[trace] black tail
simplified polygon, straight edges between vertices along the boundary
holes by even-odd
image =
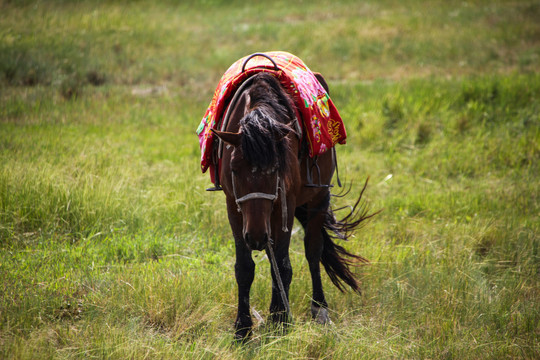
[[[350,268],[352,266],[358,266],[370,262],[365,258],[351,253],[333,241],[333,238],[347,240],[353,231],[361,227],[365,221],[379,213],[379,211],[368,215],[368,209],[366,203],[361,201],[363,195],[368,183],[368,178],[355,204],[349,213],[341,220],[336,219],[333,212],[329,206],[322,231],[324,241],[321,261],[328,275],[333,283],[342,293],[345,289],[344,283],[349,286],[355,291],[360,293],[359,284]],[[330,230],[333,236],[329,234],[328,230]]]

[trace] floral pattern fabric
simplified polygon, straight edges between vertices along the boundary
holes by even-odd
[[[308,141],[310,157],[314,157],[323,153],[338,143],[343,145],[346,140],[346,131],[342,120],[330,97],[315,76],[299,58],[289,53],[283,52],[269,52],[265,54],[274,60],[279,70],[276,70],[271,61],[263,56],[254,56],[246,64],[243,72],[242,68],[247,57],[238,60],[226,71],[218,84],[211,102],[197,130],[201,152],[201,168],[204,173],[212,163],[212,147],[214,136],[210,129],[218,129],[223,115],[230,100],[239,86],[249,77],[259,72],[266,72],[271,73],[279,79],[283,87],[292,97],[300,114],[304,133]]]

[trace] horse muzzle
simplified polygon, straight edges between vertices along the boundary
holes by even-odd
[[[256,250],[260,251],[264,250],[267,246],[269,239],[269,234],[265,231],[253,231],[255,232],[244,231],[244,240],[249,248],[252,250]]]

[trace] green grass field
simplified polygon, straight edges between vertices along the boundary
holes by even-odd
[[[297,1],[140,1],[27,1],[0,1],[0,321],[0,359],[170,359],[175,358],[214,359],[358,359],[471,359],[540,358],[540,6],[537,1]],[[330,84],[332,97],[348,128],[348,144],[337,148],[341,179],[352,186],[351,195],[334,201],[336,206],[352,204],[367,176],[371,176],[366,198],[372,210],[385,209],[344,246],[372,261],[358,270],[364,294],[341,293],[323,276],[334,326],[322,327],[310,322],[311,283],[302,245],[302,231],[296,224],[291,249],[294,274],[290,300],[295,323],[284,336],[260,324],[250,343],[242,346],[233,343],[233,326],[236,310],[236,284],[234,278],[234,251],[222,193],[206,193],[210,177],[200,172],[196,129],[222,73],[239,57],[265,50],[285,50],[300,56],[312,70],[322,72]],[[268,260],[259,253],[251,296],[253,307],[266,318],[270,299],[270,273]]]

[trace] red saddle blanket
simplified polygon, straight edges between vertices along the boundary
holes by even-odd
[[[346,131],[342,119],[328,94],[312,72],[298,57],[286,52],[269,52],[264,54],[274,61],[276,66],[264,56],[254,56],[246,62],[248,56],[238,60],[224,73],[215,91],[211,102],[197,130],[201,152],[201,168],[204,173],[212,163],[212,147],[214,135],[210,130],[219,128],[224,113],[228,104],[238,87],[249,77],[259,72],[268,72],[277,77],[284,88],[292,97],[300,114],[304,133],[308,141],[310,157],[322,154],[338,143],[344,144],[346,139]],[[214,183],[214,175],[211,179]]]

